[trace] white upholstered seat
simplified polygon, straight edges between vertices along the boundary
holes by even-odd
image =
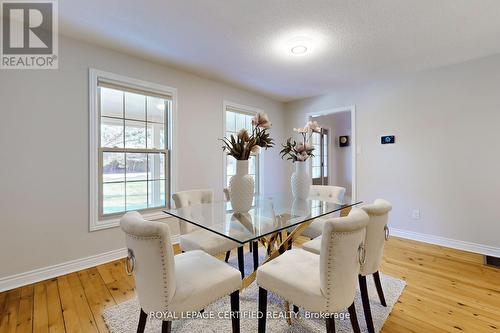
[[[360,268],[360,254],[365,236],[365,228],[368,221],[368,215],[362,210],[354,208],[347,217],[329,219],[324,222],[323,237],[321,244],[322,254],[318,255],[299,249],[290,250],[258,268],[257,273],[257,283],[259,287],[259,307],[260,311],[266,312],[267,296],[267,291],[271,291],[287,300],[293,304],[313,312],[332,313],[348,308],[354,330],[359,331],[353,302],[355,294],[357,278]],[[265,316],[259,320],[259,332],[265,332]],[[333,320],[327,320],[327,331],[332,333]]]
[[[129,260],[133,265],[137,294],[141,308],[138,332],[143,332],[148,313],[153,312],[170,313],[163,323],[162,331],[169,332],[171,316],[179,317],[181,313],[201,310],[209,304],[226,295],[231,295],[232,311],[239,311],[239,290],[241,286],[240,272],[232,267],[202,251],[191,251],[174,257],[169,228],[165,223],[144,220],[138,212],[129,212],[123,216],[120,222],[121,229],[126,233],[126,243],[129,250]],[[239,331],[239,321],[233,321],[233,332]]]
[[[176,312],[196,311],[202,309],[212,302],[241,288],[241,279],[239,271],[202,251],[197,250],[180,254],[175,256],[176,282],[176,290],[171,305],[172,309]]]
[[[266,289],[284,297],[292,303],[298,306],[306,308],[311,311],[317,312],[324,311],[326,307],[326,298],[324,297],[320,287],[320,273],[319,256],[309,252],[298,249],[292,249],[275,259],[267,263],[257,270],[258,278],[257,283]]]
[[[310,241],[307,242],[302,245],[302,249],[306,251],[311,252],[315,254],[320,254],[321,245],[321,241],[322,237],[320,236],[319,236]]]
[[[342,187],[334,186],[313,185],[310,189],[309,199],[313,199],[325,201],[329,202],[344,203],[344,198],[346,189]],[[312,239],[321,235],[323,228],[324,221],[329,218],[338,217],[338,212],[319,218],[315,219],[302,233],[301,235]]]
[[[213,232],[206,230],[202,229],[198,229],[185,234],[181,235],[180,240],[180,244],[182,251],[186,251],[201,250],[209,254],[214,255],[224,252],[228,251],[238,246],[238,244],[224,237],[218,235]]]

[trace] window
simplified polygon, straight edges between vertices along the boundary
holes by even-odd
[[[91,84],[94,93],[91,97],[93,109],[90,114],[93,116],[91,128],[91,147],[93,142],[96,160],[91,167],[95,172],[94,186],[97,193],[93,193],[94,202],[91,203],[91,230],[117,225],[118,219],[124,212],[138,210],[147,213],[169,206],[171,187],[171,139],[171,124],[174,92],[170,89],[158,89],[158,86],[126,78],[116,79],[116,75],[91,71]]]
[[[231,135],[237,135],[240,129],[247,129],[250,134],[252,131],[252,119],[256,113],[260,111],[250,107],[234,104],[225,103],[224,111],[225,113],[225,136],[228,137]],[[251,156],[249,162],[249,174],[253,177],[255,185],[255,193],[258,194],[260,189],[259,186],[259,163],[260,155],[256,156]],[[229,186],[229,180],[236,172],[236,160],[233,158],[224,154],[224,158],[226,167],[225,172],[225,181],[224,183],[225,187]]]

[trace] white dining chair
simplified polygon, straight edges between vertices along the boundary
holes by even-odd
[[[309,199],[314,200],[319,200],[329,202],[344,203],[344,199],[346,190],[344,187],[334,186],[312,185],[310,189]],[[323,224],[326,219],[339,216],[328,215],[330,216],[320,217],[322,218],[317,218],[303,231],[301,235],[307,237],[311,239],[315,238],[321,235],[323,228]]]
[[[232,249],[237,248],[238,258],[238,265],[242,278],[244,277],[244,256],[243,245],[210,231],[201,228],[180,220],[179,222],[180,232],[180,247],[183,252],[197,250],[201,250],[211,255],[215,255],[226,252],[226,263],[229,258],[228,254]],[[208,189],[202,189],[198,190],[191,190],[178,192],[172,195],[176,208],[181,208],[188,207],[195,204],[212,203],[214,195],[213,191]]]
[[[163,313],[162,332],[171,332],[171,320],[179,318],[185,313],[196,311],[202,311],[206,306],[222,297],[230,295],[232,316],[232,333],[239,333],[240,329],[239,314],[239,291],[241,287],[241,279],[239,271],[202,251],[192,251],[174,256],[169,227],[164,223],[144,220],[138,212],[128,212],[120,220],[121,229],[126,233],[126,243],[128,250],[127,271],[134,275],[137,295],[141,309],[137,332],[144,332],[148,313]]]
[[[294,304],[294,311],[298,311],[296,307],[301,307],[311,312],[319,312],[325,314],[326,320],[326,328],[328,333],[335,332],[334,313],[348,308],[351,322],[354,332],[360,332],[354,304],[354,300],[356,289],[357,277],[364,259],[364,252],[363,242],[365,238],[365,229],[368,222],[368,215],[362,210],[354,208],[347,217],[334,218],[326,220],[323,225],[323,237],[321,245],[321,254],[319,255],[300,249],[290,250],[258,268],[257,273],[257,283],[259,287],[259,311],[263,314],[258,323],[258,333],[264,333],[266,324],[267,300],[267,291],[271,292]]]
[[[388,216],[393,206],[388,201],[381,199],[377,199],[372,204],[368,204],[361,207],[369,216],[369,222],[366,229],[365,245],[366,249],[366,258],[365,263],[361,266],[358,279],[363,303],[363,307],[369,333],[375,333],[373,322],[369,300],[366,280],[366,276],[373,275],[374,280],[379,299],[383,306],[387,306],[379,274],[380,265],[382,261],[385,241],[389,238]],[[303,244],[303,249],[320,255],[321,249],[321,241],[322,237],[318,237],[313,240]]]

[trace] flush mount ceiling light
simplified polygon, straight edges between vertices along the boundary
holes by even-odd
[[[290,50],[291,53],[295,55],[302,55],[306,53],[307,53],[308,49],[305,45],[299,45],[292,47]]]
[[[287,59],[294,61],[309,59],[321,54],[324,50],[327,43],[327,39],[324,34],[319,31],[311,29],[296,29],[298,30],[288,31],[283,33],[276,37],[273,42],[273,52],[277,57]]]

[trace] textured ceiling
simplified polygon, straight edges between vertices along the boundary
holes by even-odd
[[[159,0],[149,1],[127,0],[65,0],[59,2],[60,26],[61,33],[183,69],[208,77],[218,79],[257,91],[284,101],[325,93],[341,86],[365,83],[382,78],[460,62],[500,52],[500,0],[294,0]],[[308,35],[316,46],[309,55],[298,57],[287,54],[286,43],[291,37]]]

